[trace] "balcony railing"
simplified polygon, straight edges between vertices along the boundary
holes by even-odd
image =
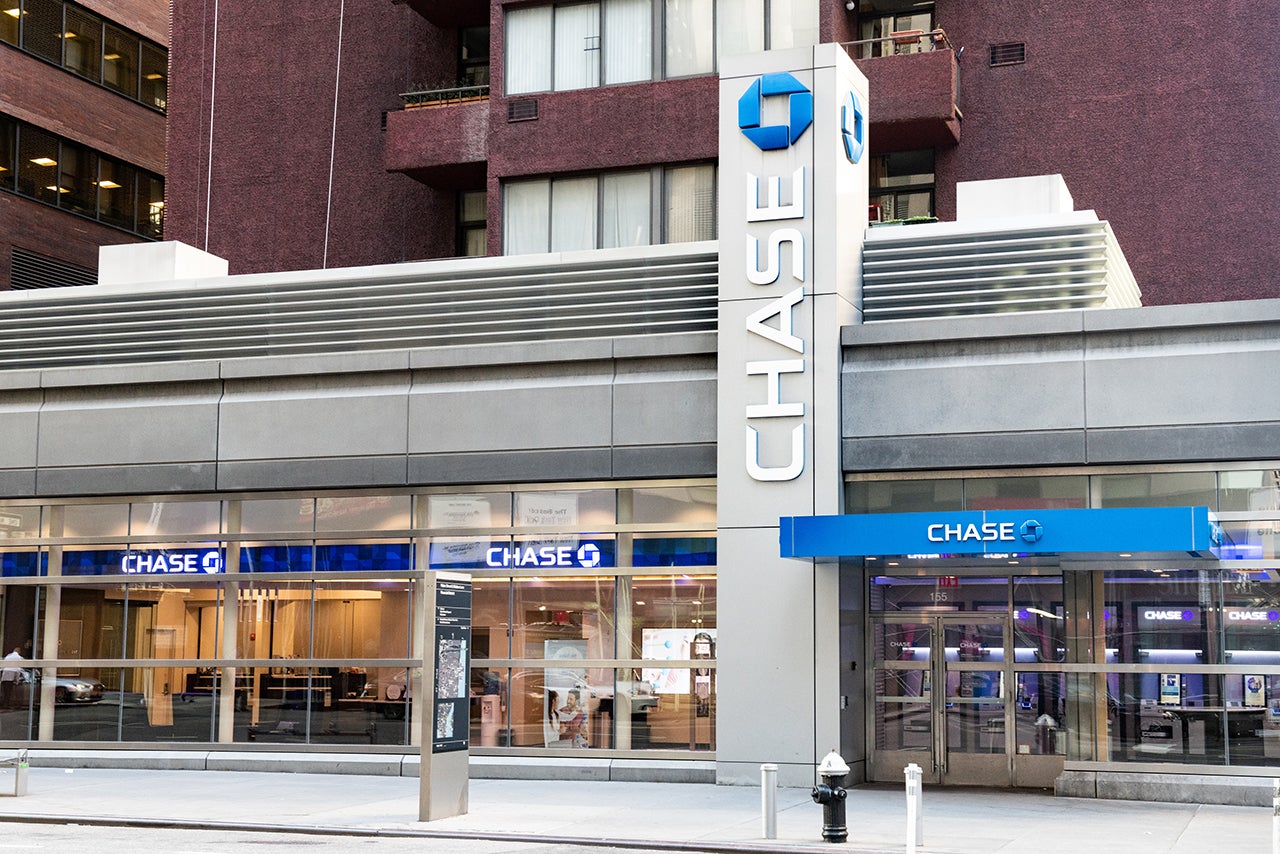
[[[918,30],[907,30],[891,33],[887,36],[841,43],[853,59],[867,59],[882,56],[926,52],[935,50],[954,49],[943,29],[937,28],[930,31]]]
[[[488,85],[478,86],[460,87],[403,93],[400,94],[406,109],[412,109],[444,106],[488,100],[490,89]]]

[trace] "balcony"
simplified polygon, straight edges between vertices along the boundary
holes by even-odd
[[[388,113],[384,147],[384,165],[388,171],[404,173],[428,185],[442,189],[466,189],[484,185],[485,180],[489,118],[489,86],[475,86],[404,93],[400,96],[405,105],[403,110]]]
[[[872,153],[953,146],[959,143],[962,114],[956,102],[958,77],[957,56],[942,30],[927,32],[913,30],[884,38],[845,43],[845,47],[869,81],[871,126],[870,143]],[[871,53],[871,58],[855,59]]]
[[[407,5],[434,26],[445,29],[486,25],[489,21],[490,5],[488,0],[393,0],[394,3]]]

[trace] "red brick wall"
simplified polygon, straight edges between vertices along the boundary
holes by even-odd
[[[406,6],[387,2],[345,4],[331,208],[328,204],[340,0],[224,0],[219,4],[212,182],[208,173],[210,92],[213,80],[213,4],[196,0],[175,0],[170,105],[170,157],[167,235],[229,259],[232,273],[384,263],[453,255],[453,194],[433,190],[403,175],[386,173],[383,164],[382,112],[400,107],[399,94],[454,67],[454,33],[432,29]],[[205,246],[206,218],[212,216],[209,239]]]
[[[110,21],[130,29],[163,46],[169,46],[169,3],[165,0],[75,0],[80,4],[93,11]]]
[[[98,246],[140,242],[135,236],[6,192],[0,192],[0,290],[9,290],[12,249],[15,246],[82,267],[98,268]]]
[[[1275,191],[1280,159],[1280,68],[1273,53],[1280,42],[1280,20],[1255,4],[1235,0],[1206,7],[1146,0],[1115,3],[1092,0],[1065,3],[1034,0],[1013,5],[1001,0],[938,0],[938,19],[955,45],[967,48],[960,64],[959,103],[964,116],[959,147],[938,153],[938,206],[944,217],[953,217],[955,181],[1061,172],[1079,209],[1092,209],[1111,223],[1148,304],[1280,297],[1280,245],[1272,234],[1280,218],[1280,198]],[[1025,42],[1028,61],[1023,65],[989,68],[989,46],[1007,42]]]

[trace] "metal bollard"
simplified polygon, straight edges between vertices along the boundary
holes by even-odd
[[[762,839],[777,839],[777,780],[778,768],[776,764],[768,763],[760,765],[761,778]]]
[[[915,854],[917,847],[923,845],[923,808],[922,785],[922,768],[914,763],[910,763],[904,770],[907,814],[907,825],[906,832],[907,836],[906,849],[907,854]]]
[[[28,753],[26,749],[18,751],[11,759],[0,760],[0,767],[12,767],[14,771],[14,789],[12,793],[0,791],[0,795],[25,796],[28,792],[28,774],[29,770]]]

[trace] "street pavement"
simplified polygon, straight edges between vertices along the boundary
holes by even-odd
[[[822,809],[811,801],[808,789],[778,790],[777,840],[762,840],[759,789],[698,784],[503,780],[471,780],[469,813],[425,824],[417,821],[418,782],[415,778],[256,772],[31,768],[26,797],[0,797],[0,820],[256,831],[374,837],[410,836],[560,843],[681,851],[771,852],[903,852],[905,847],[906,809],[902,788],[873,786],[851,789],[847,800],[849,842],[839,846],[821,841]],[[925,787],[923,852],[958,854],[1089,852],[1093,854],[1196,854],[1229,850],[1234,854],[1273,854],[1271,809],[1063,798],[1038,793]],[[0,792],[12,790],[12,769],[0,773]]]

